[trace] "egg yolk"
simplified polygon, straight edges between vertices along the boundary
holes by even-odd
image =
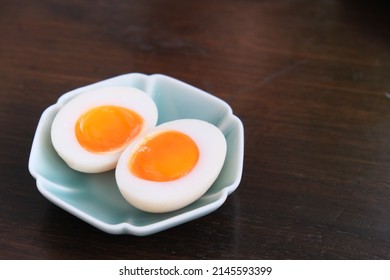
[[[76,137],[81,146],[90,152],[100,153],[112,151],[122,147],[139,134],[143,124],[143,118],[135,112],[126,108],[108,105],[93,108],[80,116],[75,126],[75,131]]]
[[[167,131],[158,134],[143,142],[134,153],[129,163],[129,168],[132,173],[139,178],[152,181],[163,182],[179,179],[189,173],[195,166],[199,158],[199,150],[195,142],[186,134],[176,131]]]

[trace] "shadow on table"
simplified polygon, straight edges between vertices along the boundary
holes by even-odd
[[[355,1],[353,0],[342,0],[342,14],[345,18],[354,28],[358,28],[362,35],[362,36],[366,36],[370,39],[375,40],[384,40],[388,43],[390,43],[390,18],[389,14],[390,8],[390,1],[386,0],[374,0],[370,1],[360,0]]]

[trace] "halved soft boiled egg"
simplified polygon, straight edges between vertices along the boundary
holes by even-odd
[[[131,144],[124,150],[118,161],[115,174],[118,187],[124,198],[135,207],[148,212],[159,213],[177,210],[190,204],[202,196],[211,186],[218,176],[224,164],[227,146],[225,136],[216,126],[204,121],[192,119],[180,119],[159,125]]]
[[[121,153],[132,141],[156,125],[158,116],[157,108],[152,98],[140,90],[130,87],[105,87],[86,91],[72,99],[62,107],[54,118],[51,129],[51,140],[56,151],[70,167],[78,171],[89,173],[97,173],[114,169]]]

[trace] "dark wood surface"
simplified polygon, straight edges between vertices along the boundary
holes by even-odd
[[[145,1],[26,1],[0,0],[0,259],[390,259],[390,22],[388,1],[308,0],[257,1],[253,0]],[[27,167],[32,140],[41,112],[69,90],[117,75],[132,72],[161,73],[177,78],[211,93],[229,103],[245,126],[245,155],[243,175],[240,186],[218,210],[204,217],[151,236],[112,235],[102,232],[52,204],[39,193]]]

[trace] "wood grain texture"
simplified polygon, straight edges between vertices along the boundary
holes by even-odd
[[[24,1],[1,0],[0,16],[0,259],[390,259],[390,28],[388,1],[308,0],[255,1],[251,0],[149,1],[62,1],[58,0]],[[161,73],[174,77],[207,91],[228,102],[245,125],[245,154],[243,178],[239,187],[218,210],[202,218],[148,237],[114,236],[101,232],[45,200],[36,189],[34,180],[28,172],[27,164],[33,136],[41,113],[66,91],[104,79],[129,72]]]

